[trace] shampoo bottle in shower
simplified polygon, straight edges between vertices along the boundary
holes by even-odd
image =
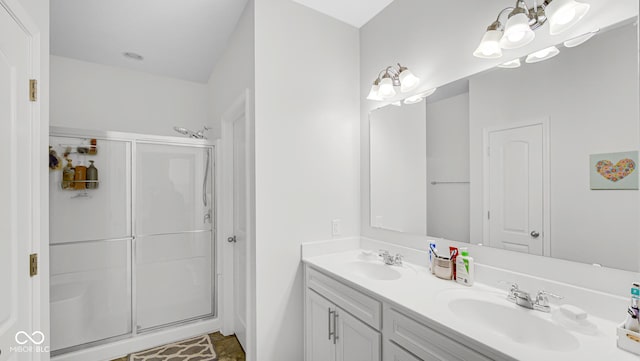
[[[67,164],[63,170],[62,189],[72,189],[74,186],[75,171],[73,167],[72,161],[69,159],[65,159],[67,160]]]
[[[74,181],[75,187],[73,187],[77,190],[81,190],[86,189],[86,170],[87,170],[86,166],[80,164],[75,167],[75,174]]]
[[[86,170],[86,182],[87,180],[86,187],[88,189],[94,189],[98,188],[98,171],[96,167],[94,165],[94,161],[90,159],[90,165]]]

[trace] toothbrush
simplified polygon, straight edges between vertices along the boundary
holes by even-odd
[[[640,332],[640,325],[638,321],[638,317],[639,311],[637,307],[630,306],[628,309],[628,313],[629,315],[627,318],[625,325],[625,329],[635,332]]]
[[[437,258],[439,257],[436,247],[437,246],[433,243],[431,243],[430,246],[430,248],[432,252],[435,256]]]

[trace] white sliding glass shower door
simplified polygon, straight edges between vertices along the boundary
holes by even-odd
[[[135,270],[136,308],[137,330],[144,330],[214,314],[213,290],[214,286],[212,222],[214,218],[212,192],[212,149],[208,147],[144,143],[138,142],[136,146],[135,173],[135,212],[134,217],[135,249],[134,264]]]
[[[50,170],[50,277],[51,349],[54,353],[80,345],[129,334],[132,330],[131,293],[131,148],[132,142],[101,139],[97,140],[96,152],[89,152],[84,149],[90,149],[89,137],[64,137],[52,136],[49,143],[63,164]],[[67,166],[69,159],[74,167],[94,165],[98,170],[99,184],[87,187],[83,182],[74,182],[73,186],[64,183],[62,166]]]

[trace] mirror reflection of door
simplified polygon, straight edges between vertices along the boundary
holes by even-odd
[[[488,177],[484,192],[488,192],[488,207],[485,226],[488,231],[488,239],[485,240],[490,246],[543,256],[545,235],[543,231],[544,210],[543,203],[544,196],[543,177],[546,173],[544,161],[544,138],[543,123],[487,130],[487,162],[485,162],[485,173]]]

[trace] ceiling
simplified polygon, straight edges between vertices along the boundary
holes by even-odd
[[[374,17],[394,0],[292,0],[295,2],[301,4],[351,25],[357,28],[361,27]]]
[[[56,0],[51,0],[51,54],[97,63],[115,66],[206,84],[216,62],[225,49],[228,41],[248,0]],[[124,57],[123,52],[133,52],[143,56],[145,60],[137,61]]]

